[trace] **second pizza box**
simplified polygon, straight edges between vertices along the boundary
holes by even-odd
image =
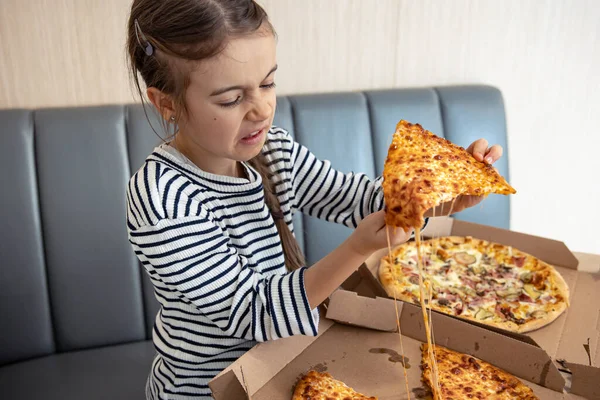
[[[425,238],[448,236],[469,236],[506,245],[530,254],[554,266],[563,277],[569,287],[570,295],[570,304],[566,311],[552,323],[540,329],[521,335],[511,333],[481,325],[486,328],[525,341],[529,338],[543,349],[554,359],[573,372],[573,387],[577,390],[587,393],[589,398],[600,399],[600,346],[600,275],[578,271],[578,267],[584,270],[597,270],[600,263],[600,256],[582,254],[574,255],[563,242],[488,226],[471,223],[444,217],[432,218],[423,234]],[[365,263],[372,276],[369,284],[374,287],[376,294],[384,297],[388,297],[376,276],[380,259],[387,254],[387,248],[373,254]],[[346,285],[353,285],[350,278]],[[473,321],[467,323],[479,325]]]
[[[215,400],[255,400],[290,399],[295,385],[302,374],[311,369],[327,372],[356,390],[370,396],[376,396],[381,400],[399,400],[408,398],[401,362],[406,364],[411,399],[423,398],[425,391],[421,378],[421,344],[425,341],[425,337],[421,308],[397,301],[402,337],[402,351],[396,321],[396,310],[393,300],[363,296],[355,292],[341,289],[331,296],[325,317],[321,319],[318,337],[297,336],[257,345],[211,381],[210,385]],[[564,379],[546,352],[537,346],[434,312],[432,318],[436,343],[457,351],[470,354],[499,367],[516,376],[533,389],[540,399],[583,399],[581,397],[563,392]],[[360,276],[355,276],[356,283],[365,288]]]

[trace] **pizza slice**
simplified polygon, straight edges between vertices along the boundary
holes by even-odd
[[[370,397],[357,392],[342,382],[333,378],[329,373],[322,373],[312,370],[305,373],[296,385],[293,395],[292,400],[321,400],[336,399],[359,400],[377,400],[377,397]]]
[[[424,226],[424,215],[426,211],[442,203],[451,201],[460,195],[474,195],[479,196],[494,193],[507,195],[517,193],[491,165],[478,161],[463,148],[422,128],[419,124],[412,124],[402,119],[397,125],[384,167],[383,176],[383,188],[386,207],[386,225],[400,227],[406,231]]]
[[[499,368],[476,358],[436,345],[434,350],[438,373],[439,394],[434,392],[434,400],[454,400],[471,398],[483,400],[487,399],[502,400],[506,399],[527,400],[540,400],[531,389],[514,376]],[[423,380],[429,387],[433,388],[432,375],[432,368],[429,356],[427,344],[422,344],[422,353]]]

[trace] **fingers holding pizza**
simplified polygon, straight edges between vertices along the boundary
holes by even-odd
[[[368,255],[375,251],[388,246],[385,218],[385,213],[383,210],[369,215],[361,221],[351,235],[350,240],[353,240],[353,248],[361,254]],[[407,232],[401,229],[391,230],[389,232],[390,245],[395,246],[406,242],[411,238],[412,230]]]
[[[488,143],[486,139],[478,139],[469,146],[466,150],[468,153],[472,154],[477,161],[484,162],[488,164],[492,164],[496,162],[501,157],[503,153],[503,148],[499,145],[494,145],[488,148]]]
[[[425,217],[441,216],[445,216],[462,211],[480,204],[487,196],[487,195],[458,195],[453,201],[445,202],[434,208],[430,209],[425,213]],[[500,159],[503,154],[503,148],[499,145],[494,145],[490,147],[487,140],[482,138],[475,141],[467,147],[466,152],[472,155],[478,161],[491,165]],[[494,172],[498,173],[498,169],[494,168]]]

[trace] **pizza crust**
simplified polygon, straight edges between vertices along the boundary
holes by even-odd
[[[547,317],[529,321],[518,327],[517,333],[524,333],[533,331],[541,328],[555,321],[569,306],[569,298],[570,294],[568,286],[561,275],[550,265],[545,263],[549,269],[551,274],[551,282],[555,283],[556,291],[566,300],[563,302],[557,303],[553,308],[547,311]]]
[[[395,278],[392,272],[392,265],[386,260],[382,260],[380,264],[379,271],[379,278],[388,296],[397,300],[401,300],[406,302],[417,303],[419,300],[403,292],[403,288]]]
[[[567,284],[561,274],[551,265],[541,260],[536,259],[542,270],[550,272],[548,280],[553,284],[555,293],[562,297],[565,301],[553,305],[552,308],[546,311],[547,313],[546,317],[528,321],[521,325],[514,324],[515,328],[514,332],[521,333],[527,333],[541,328],[550,324],[556,320],[569,306],[570,292]],[[529,254],[514,248],[512,252],[519,257],[534,257]]]

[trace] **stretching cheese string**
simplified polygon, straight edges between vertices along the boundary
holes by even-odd
[[[400,322],[400,320],[397,303],[396,292],[395,287],[393,291],[394,298],[394,302],[396,315],[396,319],[400,341],[400,346],[402,357],[402,363],[407,395],[408,400],[410,400],[410,390],[407,373],[403,344]],[[386,232],[388,247],[388,253],[389,261],[391,266],[395,265],[392,258],[392,253],[390,237],[389,232],[389,228],[386,224]]]
[[[439,398],[439,394],[440,392],[434,353],[433,349],[433,345],[431,337],[431,327],[427,313],[427,308],[425,304],[424,282],[423,280],[424,276],[422,259],[421,244],[421,233],[420,228],[415,228],[415,236],[417,252],[417,263],[419,271],[419,279],[420,303],[422,310],[428,348],[428,354],[432,368],[432,375],[434,398]]]

